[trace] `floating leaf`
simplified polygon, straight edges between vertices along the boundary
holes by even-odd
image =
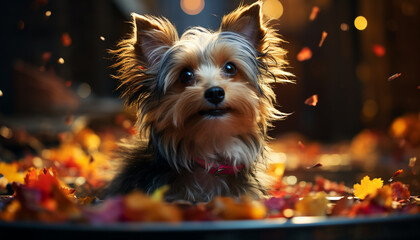
[[[401,73],[397,73],[393,75],[388,78],[388,80],[389,82],[394,80],[402,75]]]
[[[318,102],[318,95],[316,94],[314,95],[313,95],[310,97],[306,99],[304,103],[307,105],[312,106],[316,106]]]
[[[307,167],[307,169],[311,169],[323,166],[321,163],[318,163],[310,167]]]
[[[324,31],[323,30],[321,39],[318,45],[318,47],[322,47],[323,44],[328,34],[328,33]]]
[[[320,9],[319,8],[318,6],[314,6],[311,11],[309,18],[310,21],[314,21],[316,18],[318,14]]]
[[[403,169],[399,169],[401,170],[397,170],[393,175],[388,181],[388,182],[392,182],[394,178],[402,173],[403,173]]]
[[[297,55],[297,60],[303,62],[301,61],[305,61],[308,60],[312,58],[312,52],[310,48],[309,47],[305,47],[303,48],[302,48],[300,52]]]

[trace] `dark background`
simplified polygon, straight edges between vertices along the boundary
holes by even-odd
[[[290,132],[296,132],[315,140],[329,142],[351,139],[363,129],[368,128],[386,132],[394,118],[409,113],[418,113],[420,109],[420,57],[420,1],[414,0],[281,0],[285,12],[278,20],[278,30],[287,42],[283,47],[287,49],[291,72],[296,75],[296,84],[276,85],[279,110],[293,114],[284,121],[278,122],[271,135],[275,136]],[[107,50],[115,48],[117,42],[127,34],[129,27],[130,12],[165,16],[174,23],[180,33],[189,26],[196,25],[217,29],[222,16],[236,8],[242,1],[207,0],[203,11],[197,15],[188,15],[182,11],[179,0],[133,0],[129,1],[93,0],[22,0],[2,2],[1,26],[0,89],[4,95],[0,97],[0,123],[8,125],[23,125],[29,129],[40,127],[39,116],[51,118],[68,114],[99,114],[122,110],[122,103],[118,99],[117,82],[110,77],[113,70],[109,67],[113,61]],[[297,53],[305,46],[312,48],[313,56],[309,61],[300,62],[296,60]],[[357,30],[352,22],[360,14],[368,19],[368,27],[362,31]],[[318,94],[319,102],[316,107],[305,105],[304,100],[314,94]],[[375,44],[383,46],[386,51],[384,56],[377,56],[371,49]],[[313,6],[317,6],[321,9],[315,21],[308,20]],[[63,46],[62,33],[68,33],[72,40],[70,46]],[[322,47],[318,47],[322,31],[326,31],[328,35]],[[89,96],[80,97],[80,92],[87,87],[86,82],[91,89]],[[396,73],[403,73],[400,77],[390,82],[386,79]],[[348,31],[343,31],[340,27],[342,23],[348,24]],[[64,65],[57,62],[59,58],[64,58]],[[52,11],[50,16],[45,15],[45,11]]]

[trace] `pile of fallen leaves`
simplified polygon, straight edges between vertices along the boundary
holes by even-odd
[[[235,199],[227,197],[217,197],[209,203],[203,203],[195,204],[182,202],[168,203],[162,199],[167,189],[166,185],[149,196],[137,191],[124,196],[119,196],[103,200],[87,196],[82,198],[77,196],[77,192],[59,179],[54,168],[48,168],[39,169],[31,168],[26,171],[23,183],[13,182],[11,185],[13,196],[3,197],[0,207],[0,220],[7,221],[78,222],[84,222],[96,224],[122,222],[169,222],[256,219],[275,218],[281,217],[290,218],[297,216],[354,216],[378,214],[420,214],[420,199],[411,196],[407,185],[397,181],[384,186],[381,179],[370,180],[367,175],[359,184],[354,184],[354,197],[348,194],[349,189],[343,189],[340,184],[332,185],[330,181],[319,177],[315,184],[299,184],[292,186],[279,185],[271,191],[272,197],[262,200],[256,200],[246,197]],[[329,192],[341,193],[349,195],[333,202],[328,199]],[[326,185],[331,186],[328,191]]]
[[[392,181],[404,171],[397,170],[385,186],[380,178],[370,179],[368,175],[351,188],[339,183],[318,176],[313,183],[303,181],[293,185],[287,184],[279,179],[269,192],[270,197],[258,200],[245,196],[239,199],[224,197],[217,197],[208,203],[164,202],[164,194],[168,190],[166,185],[149,196],[140,192],[136,192],[103,200],[96,198],[95,190],[101,189],[110,178],[110,153],[115,147],[115,139],[110,139],[105,135],[99,135],[89,128],[83,127],[76,131],[63,133],[60,137],[60,144],[56,147],[43,149],[39,156],[28,155],[19,161],[10,163],[0,162],[0,221],[80,222],[96,224],[106,224],[118,222],[170,222],[257,219],[276,218],[291,218],[297,216],[346,216],[351,217],[378,214],[420,214],[420,198],[411,196],[408,185]],[[337,196],[333,200],[330,196]],[[323,166],[318,164],[313,167]]]

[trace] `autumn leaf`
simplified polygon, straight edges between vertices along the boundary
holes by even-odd
[[[301,62],[304,61],[308,60],[312,58],[312,52],[310,48],[309,47],[306,47],[302,48],[300,52],[297,55],[297,60]]]
[[[300,216],[325,216],[327,211],[329,200],[327,199],[327,195],[325,192],[321,191],[322,192],[318,192],[315,194],[311,194],[302,198],[302,199],[297,202],[295,206],[296,210],[296,214]]]
[[[24,174],[21,172],[19,172],[18,165],[16,162],[12,163],[10,163],[0,162],[0,172],[3,176],[9,183],[15,182],[22,183],[24,182]]]
[[[310,97],[306,99],[304,103],[307,105],[312,106],[316,106],[318,103],[318,95],[316,94],[314,95],[313,95]]]
[[[235,220],[254,219],[254,220],[258,219],[262,219],[266,216],[267,212],[266,206],[262,203],[254,200],[249,197],[245,196],[240,199],[236,199],[228,197],[217,197],[212,200],[207,206],[211,210],[214,215],[219,217],[225,220]]]
[[[399,169],[401,170],[397,170],[393,175],[388,181],[388,182],[392,182],[396,176],[401,175],[399,174],[403,173],[403,169]]]
[[[319,8],[318,6],[314,6],[311,11],[309,18],[310,21],[314,21],[316,18],[318,14],[320,9]]]
[[[361,181],[361,184],[356,184],[353,186],[354,190],[354,194],[356,198],[357,197],[363,200],[368,195],[374,193],[383,186],[383,180],[380,179],[382,178],[375,178],[372,180],[370,180],[369,176],[365,176]]]
[[[323,30],[322,35],[320,42],[319,41],[318,47],[322,47],[323,44],[328,34],[325,30],[324,32]]]
[[[401,76],[403,74],[401,73],[396,73],[394,74],[388,78],[388,80],[389,82],[394,80]]]
[[[165,193],[169,190],[169,185],[165,185],[155,190],[151,196],[151,199],[154,201],[160,202],[164,201],[164,197]]]

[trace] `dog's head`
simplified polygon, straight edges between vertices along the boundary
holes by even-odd
[[[167,19],[133,14],[133,35],[119,44],[120,48],[115,51],[118,61],[115,65],[119,70],[117,77],[121,82],[120,86],[127,104],[136,106],[138,110],[138,120],[137,125],[141,135],[156,143],[154,147],[177,169],[182,167],[190,169],[193,157],[198,157],[209,162],[226,162],[245,165],[248,170],[262,155],[267,128],[273,120],[281,118],[285,115],[274,108],[275,96],[269,84],[274,81],[285,82],[290,75],[283,69],[286,64],[284,59],[285,51],[279,47],[281,40],[274,30],[268,26],[267,22],[263,22],[261,14],[261,2],[241,7],[224,17],[219,30],[214,32],[198,27],[190,28],[179,38],[173,25]]]

